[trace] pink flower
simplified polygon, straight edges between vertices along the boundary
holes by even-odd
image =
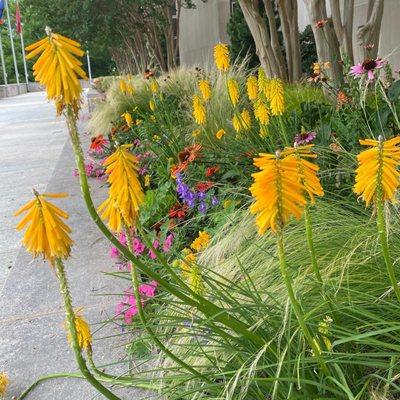
[[[119,251],[116,247],[112,246],[110,250],[110,257],[113,258],[117,258],[119,255]]]
[[[148,284],[142,284],[139,286],[139,290],[140,294],[148,298],[151,298],[155,296],[155,293],[157,288],[158,282],[154,281],[152,281]]]
[[[305,145],[313,141],[316,137],[316,132],[313,131],[305,132],[302,131],[301,133],[295,135],[294,142],[295,144],[300,145]]]
[[[119,235],[119,241],[122,245],[126,246],[127,245],[127,241],[126,234],[123,232],[122,231]]]
[[[380,69],[384,66],[385,62],[381,58],[377,58],[376,60],[371,59],[367,59],[363,62],[351,67],[350,70],[350,75],[352,75],[356,77],[360,77],[365,74],[367,75],[368,79],[370,81],[374,80],[375,76],[374,77],[374,72],[376,69]]]
[[[132,243],[134,252],[136,256],[142,254],[145,249],[145,245],[137,238],[135,238]]]
[[[156,254],[150,249],[148,253],[148,256],[152,259],[156,259]],[[153,243],[153,247],[156,249],[158,249],[159,245],[159,241],[157,238]]]
[[[74,177],[78,177],[79,176],[79,172],[78,169],[75,168],[73,171],[73,175]]]
[[[92,174],[94,170],[94,163],[92,162],[90,162],[85,164],[85,171],[86,175],[90,177]]]
[[[141,176],[147,173],[148,170],[147,167],[141,167],[138,172]]]
[[[173,238],[174,238],[173,234],[169,234],[166,238],[163,244],[163,250],[164,252],[168,252],[171,248],[173,243]]]

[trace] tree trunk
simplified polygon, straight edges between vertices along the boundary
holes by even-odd
[[[368,5],[367,20],[366,24],[358,28],[357,37],[364,59],[369,58],[376,58],[378,53],[380,33],[382,19],[383,15],[384,7],[384,0],[369,0]]]
[[[304,0],[309,14],[311,26],[313,31],[316,44],[318,59],[319,63],[330,62],[331,66],[327,71],[328,75],[336,87],[343,81],[342,68],[340,57],[339,44],[334,30],[332,21],[327,19],[326,5],[325,0]],[[319,25],[318,23],[322,21]]]
[[[265,24],[260,14],[258,7],[258,0],[239,0],[239,3],[255,43],[256,51],[262,67],[269,77],[278,77],[283,78],[280,73],[280,69],[278,65],[277,61],[273,55],[273,51],[271,47],[271,40]]]
[[[354,5],[354,0],[346,0],[343,5],[343,17],[340,8],[340,0],[330,0],[330,3],[334,28],[340,46],[340,50],[342,58],[346,56],[351,64],[354,64],[353,43],[352,45],[353,33]]]
[[[289,82],[297,81],[301,75],[301,63],[300,48],[298,24],[298,11],[297,0],[278,0],[277,2],[284,42],[285,47],[286,59],[288,70]]]

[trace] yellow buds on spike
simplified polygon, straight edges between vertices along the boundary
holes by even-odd
[[[156,108],[156,105],[153,99],[152,98],[149,102],[149,107],[152,112],[154,112]]]
[[[395,201],[395,193],[399,186],[399,181],[400,175],[397,169],[400,164],[400,149],[398,146],[400,143],[400,136],[384,141],[381,137],[380,140],[367,139],[359,141],[362,146],[370,146],[370,148],[360,153],[357,157],[359,165],[356,171],[356,175],[354,188],[354,192],[360,196],[365,201],[367,207],[372,202],[378,201],[380,196],[382,201]]]
[[[102,213],[101,218],[107,220],[111,231],[119,232],[123,229],[123,225],[130,227],[134,226],[139,212],[140,207],[144,200],[144,194],[138,178],[138,160],[129,150],[132,145],[123,145],[115,149],[117,150],[102,163],[106,166],[106,174],[109,174],[108,181],[110,185],[109,192],[109,197],[98,207],[98,211]]]
[[[217,131],[215,135],[217,136],[215,137],[219,140],[222,139],[222,138],[226,133],[224,129],[221,129]]]
[[[254,113],[255,117],[262,125],[266,125],[269,123],[270,117],[270,113],[268,108],[264,99],[260,96],[254,104]]]
[[[244,109],[240,114],[235,114],[232,119],[232,124],[234,128],[234,130],[238,133],[242,131],[243,130],[247,130],[251,128],[251,118],[250,114],[248,110]]]
[[[198,237],[192,242],[191,247],[194,250],[200,252],[198,251],[204,250],[208,246],[211,239],[210,235],[205,231],[199,231]]]
[[[232,78],[230,78],[227,83],[228,88],[228,92],[230,100],[233,106],[236,106],[239,100],[239,87],[237,82]]]
[[[66,258],[69,256],[72,243],[70,236],[69,238],[70,229],[62,220],[68,218],[68,214],[63,211],[50,202],[45,198],[58,198],[67,197],[66,193],[55,194],[51,193],[45,193],[41,195],[34,190],[35,198],[24,205],[15,213],[15,217],[25,212],[26,214],[15,229],[20,230],[27,226],[23,239],[23,243],[27,250],[35,256],[41,255],[53,265],[56,258]]]
[[[204,101],[208,101],[211,97],[212,94],[210,82],[207,80],[203,80],[205,79],[198,81],[198,86],[201,93],[202,97]]]
[[[229,49],[227,44],[219,43],[214,47],[214,57],[215,63],[217,67],[220,71],[226,71],[228,70],[230,66],[229,53]]]
[[[248,97],[250,101],[254,101],[257,99],[258,93],[258,89],[259,91],[257,79],[255,76],[249,76],[246,83]]]
[[[5,372],[1,372],[0,375],[0,398],[4,398],[2,397],[5,396],[7,389],[8,383],[9,385],[9,380],[7,375]]]
[[[87,79],[86,74],[81,67],[83,63],[78,59],[83,57],[84,53],[80,48],[79,43],[61,35],[56,33],[52,33],[49,28],[47,37],[27,47],[26,50],[28,53],[26,57],[28,60],[40,55],[33,67],[33,73],[35,80],[46,88],[48,99],[56,101],[59,114],[66,105],[72,105],[76,110],[79,106],[82,89],[78,78]]]
[[[272,115],[279,115],[283,114],[285,106],[284,99],[284,93],[283,84],[280,79],[275,78],[268,81],[265,91],[267,97],[270,102],[270,106]]]
[[[121,117],[124,118],[125,122],[129,128],[130,127],[133,125],[133,120],[132,115],[128,112],[126,112],[122,114]]]
[[[206,109],[204,104],[199,96],[195,95],[193,98],[193,115],[195,119],[196,123],[200,124],[198,125],[203,125],[206,121]]]
[[[77,314],[75,316],[75,326],[78,338],[79,347],[84,350],[91,352],[92,350],[92,336],[89,325],[86,321],[81,315]],[[68,332],[68,336],[67,336],[69,344],[70,343],[72,343],[72,338],[70,332]]]
[[[150,91],[154,94],[156,94],[159,90],[159,85],[156,79],[152,79],[150,83]]]

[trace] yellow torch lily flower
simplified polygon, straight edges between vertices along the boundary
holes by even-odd
[[[254,104],[254,113],[255,117],[262,125],[266,125],[269,123],[270,117],[270,113],[268,108],[263,98],[260,96]]]
[[[195,95],[193,98],[193,115],[195,119],[196,123],[200,124],[198,125],[203,125],[206,121],[206,109],[204,104],[199,96]]]
[[[239,95],[240,95],[238,83],[232,78],[230,78],[227,83],[228,88],[228,92],[230,100],[233,106],[236,106],[239,100]]]
[[[150,84],[150,91],[154,94],[156,94],[159,90],[159,85],[156,79],[152,79],[151,83]]]
[[[83,63],[78,59],[84,56],[84,52],[80,48],[80,44],[75,41],[56,33],[54,33],[48,28],[45,29],[49,36],[25,48],[28,53],[25,58],[28,60],[40,55],[33,67],[35,80],[46,88],[48,99],[56,100],[59,114],[66,105],[71,105],[75,108],[79,107],[80,98],[82,89],[78,78],[87,79],[86,74],[81,67]]]
[[[18,231],[27,227],[22,241],[27,250],[35,256],[41,255],[53,265],[56,258],[66,258],[69,256],[72,243],[70,236],[69,238],[70,229],[62,220],[68,218],[68,214],[63,211],[50,202],[45,198],[58,198],[67,197],[66,193],[55,194],[49,193],[39,194],[34,190],[35,198],[24,205],[15,214],[16,217],[25,212],[26,214],[16,227]]]
[[[282,158],[279,151],[276,155],[270,154],[260,154],[260,157],[254,159],[254,164],[262,170],[253,174],[254,182],[250,189],[251,194],[256,199],[250,208],[251,213],[257,214],[256,223],[259,229],[259,233],[263,234],[269,229],[275,232],[279,231],[287,223],[292,215],[299,220],[307,202],[304,195],[305,188],[301,181],[297,158],[291,155]]]
[[[133,120],[132,115],[128,112],[126,112],[122,114],[121,117],[124,118],[125,122],[129,128],[130,127],[133,125]]]
[[[229,53],[229,49],[227,44],[219,43],[214,47],[214,57],[215,63],[217,67],[220,71],[226,71],[228,70],[230,66]]]
[[[1,372],[0,375],[0,398],[4,398],[2,397],[5,396],[7,389],[8,383],[9,385],[9,380],[7,375],[5,372]]]
[[[279,115],[283,114],[285,108],[284,95],[283,82],[279,79],[275,78],[268,81],[266,88],[266,96],[270,102],[270,106],[272,115]]]
[[[211,86],[209,81],[203,79],[198,82],[198,86],[201,93],[202,97],[204,101],[208,101],[211,97],[212,93]]]
[[[211,239],[210,235],[205,231],[199,231],[198,237],[193,241],[190,247],[194,250],[199,251],[204,250],[208,245]]]
[[[126,93],[127,89],[127,84],[125,80],[124,79],[120,79],[119,84],[119,88],[122,93]]]
[[[215,137],[219,140],[222,139],[222,138],[226,133],[224,129],[221,129],[217,131],[215,135],[217,136]]]
[[[124,224],[128,227],[134,226],[138,215],[139,209],[144,200],[144,194],[138,178],[138,159],[128,151],[132,145],[123,145],[115,149],[117,150],[102,163],[106,166],[106,174],[109,174],[108,181],[110,185],[108,199],[103,202],[98,208],[102,219],[108,220],[108,224],[111,230],[119,233],[122,229]]]
[[[400,136],[384,141],[381,137],[380,140],[366,139],[359,141],[362,146],[370,146],[370,148],[360,153],[357,157],[359,165],[356,171],[356,175],[354,188],[354,192],[363,198],[368,208],[370,203],[378,201],[378,192],[381,191],[381,200],[385,201],[388,200],[394,202],[395,198],[395,193],[399,186],[399,179],[400,175],[397,169],[400,164],[400,149],[398,146],[400,142]]]
[[[79,347],[84,350],[91,352],[92,350],[92,336],[89,325],[83,317],[77,313],[75,316],[75,327],[77,332]],[[73,343],[72,342],[72,337],[69,331],[67,336],[69,344]]]
[[[152,112],[154,112],[156,108],[156,105],[153,99],[152,98],[149,102],[149,107]]]
[[[259,89],[258,84],[257,78],[254,76],[249,76],[246,83],[248,97],[250,101],[255,101],[257,98]]]

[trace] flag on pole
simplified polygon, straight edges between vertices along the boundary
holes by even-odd
[[[0,0],[0,25],[3,25],[4,23],[4,21],[2,17],[3,17],[3,12],[5,7],[4,2],[4,0]]]
[[[15,17],[16,25],[16,30],[17,34],[21,34],[22,33],[22,29],[21,16],[19,5],[18,1],[17,0],[16,9]],[[1,1],[3,0],[0,0]]]

